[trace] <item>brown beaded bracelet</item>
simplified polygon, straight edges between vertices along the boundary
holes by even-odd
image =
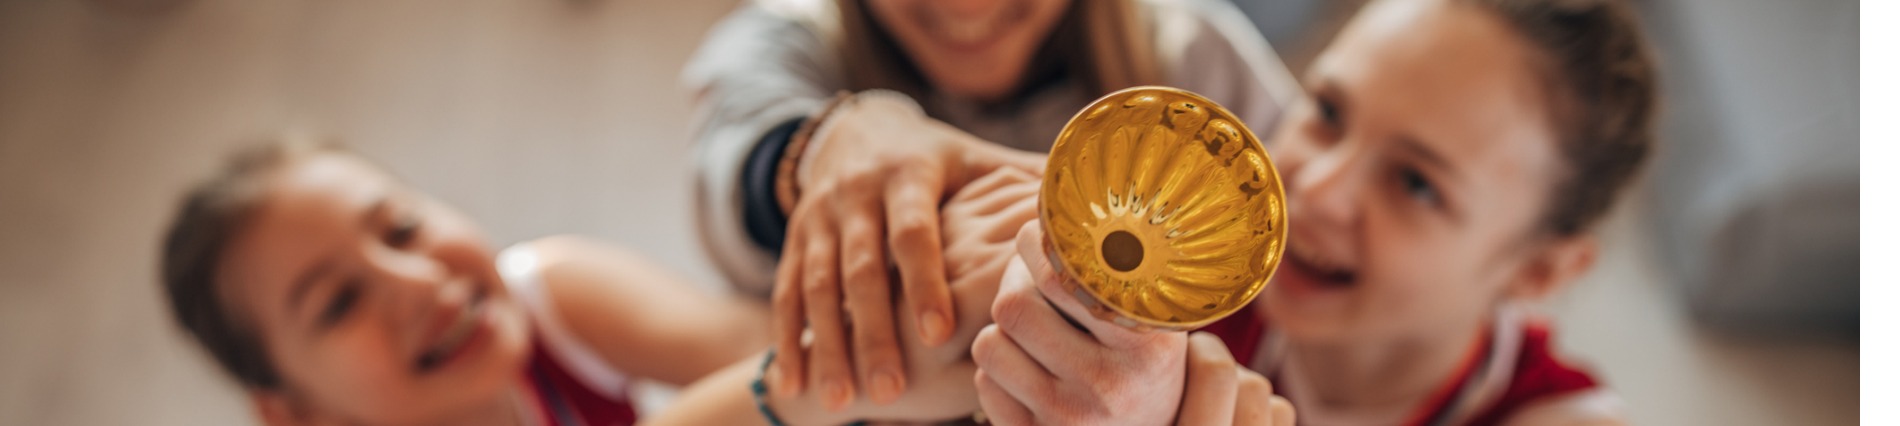
[[[787,217],[791,216],[799,195],[800,188],[796,178],[796,169],[814,133],[831,113],[852,96],[849,92],[839,91],[815,114],[804,121],[791,137],[777,165],[774,188],[777,202],[782,211]]]
[[[790,138],[778,164],[774,186],[777,203],[787,217],[791,216],[802,190],[798,183],[799,164],[805,154],[811,150],[812,138],[826,124],[828,119],[838,111],[853,105],[862,100],[883,99],[896,102],[904,109],[920,117],[924,115],[922,107],[913,99],[899,92],[883,89],[872,89],[856,93],[839,91],[815,114],[803,122]]]

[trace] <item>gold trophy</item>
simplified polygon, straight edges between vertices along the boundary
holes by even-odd
[[[1147,86],[1120,90],[1099,99],[1072,118],[1058,136],[1051,151],[1041,188],[1040,222],[1045,231],[1045,247],[1054,265],[1070,278],[1062,284],[1098,318],[1138,330],[1188,330],[1207,325],[1247,307],[1262,290],[1281,261],[1286,234],[1285,194],[1278,174],[1257,137],[1229,111],[1200,95],[1174,88]]]

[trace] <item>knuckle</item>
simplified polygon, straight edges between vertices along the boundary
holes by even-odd
[[[830,275],[824,274],[816,274],[810,279],[804,281],[802,288],[804,297],[816,300],[825,300],[838,299],[840,291],[834,281],[830,279]]]
[[[1005,344],[1004,338],[996,327],[986,327],[978,333],[972,344],[971,353],[973,361],[979,365],[986,365],[992,362],[999,345]]]
[[[1260,400],[1264,401],[1272,396],[1271,384],[1263,377],[1257,374],[1243,374],[1239,379],[1237,385],[1238,394],[1241,398],[1251,400]]]
[[[844,266],[845,272],[852,282],[859,282],[877,280],[883,272],[883,262],[874,255],[867,254],[849,255]]]
[[[809,187],[802,189],[801,199],[830,199],[845,191],[838,189],[844,181],[835,177],[830,178],[820,177]],[[800,202],[794,213],[794,220],[810,220],[812,214],[818,214],[813,209],[825,210],[825,203],[812,203]]]
[[[1048,407],[1046,416],[1049,417],[1046,421],[1039,421],[1038,424],[1053,424],[1064,425],[1079,424],[1083,423],[1084,419],[1083,411],[1075,404],[1055,404]]]
[[[1123,381],[1121,380],[1122,374],[1116,374],[1118,370],[1103,363],[1095,363],[1084,370],[1097,379],[1085,381],[1086,390],[1092,395],[1099,396],[1098,400],[1119,400],[1126,391]]]
[[[1159,338],[1142,342],[1136,346],[1136,350],[1132,354],[1134,358],[1143,364],[1162,368],[1167,365],[1180,366],[1181,359],[1187,355],[1184,345],[1175,345],[1171,340],[1166,340],[1164,336],[1151,336]]]
[[[1198,354],[1187,361],[1190,363],[1190,371],[1198,371],[1205,372],[1209,374],[1230,374],[1229,370],[1233,369],[1236,365],[1230,357],[1206,356]]]
[[[858,192],[845,189],[847,188],[862,188],[873,185],[877,180],[877,174],[874,170],[863,167],[854,167],[845,171],[844,175],[839,178],[830,188],[833,192],[841,196],[848,195]]]
[[[1006,329],[1019,329],[1027,322],[1025,317],[1030,307],[1026,303],[1031,303],[1030,296],[1025,292],[1000,292],[992,304],[992,317],[997,326]]]
[[[935,236],[928,216],[924,214],[904,214],[902,215],[894,215],[890,218],[891,240],[892,244],[906,247],[929,243],[931,238]]]
[[[1068,398],[1067,403],[1055,404],[1051,414],[1055,418],[1053,424],[1071,425],[1090,424],[1097,424],[1111,419],[1108,407],[1102,398],[1096,398],[1090,395],[1081,395],[1077,397]]]

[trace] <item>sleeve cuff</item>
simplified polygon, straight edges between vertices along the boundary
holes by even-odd
[[[745,229],[752,242],[776,257],[780,252],[785,239],[788,220],[785,213],[780,210],[776,192],[776,180],[778,163],[789,143],[792,136],[806,119],[799,117],[778,125],[768,130],[747,156],[741,175],[742,206]]]

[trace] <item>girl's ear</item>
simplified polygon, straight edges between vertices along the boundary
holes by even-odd
[[[279,391],[251,390],[247,392],[254,408],[265,425],[270,426],[314,426],[325,425],[335,423],[321,421],[312,408],[288,393]]]
[[[1534,254],[1519,272],[1507,291],[1510,297],[1522,300],[1544,300],[1580,277],[1592,267],[1597,256],[1598,244],[1594,236],[1586,234],[1562,238],[1548,243]]]

